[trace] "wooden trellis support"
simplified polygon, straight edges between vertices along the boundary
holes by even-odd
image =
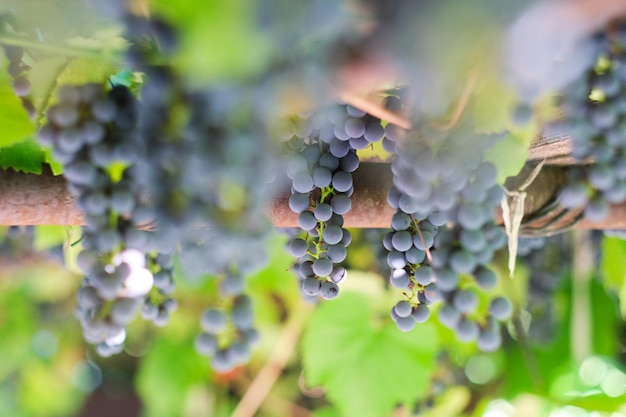
[[[0,225],[82,225],[83,219],[72,195],[68,192],[64,178],[47,173],[40,175],[26,174],[0,170]],[[360,228],[388,228],[395,210],[387,204],[387,191],[393,182],[389,165],[385,163],[363,163],[354,174],[354,191],[352,210],[345,215],[345,226]],[[528,191],[529,193],[524,213],[531,214],[543,207],[552,199],[562,183],[566,167],[558,166],[546,166]],[[297,217],[288,206],[288,192],[277,196],[268,202],[267,213],[277,227],[297,227]],[[574,228],[589,229],[626,229],[626,204],[612,207],[609,217],[601,223],[592,223],[583,219],[576,224]],[[498,222],[503,223],[499,209],[495,214]]]

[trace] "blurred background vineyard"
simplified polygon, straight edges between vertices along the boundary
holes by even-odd
[[[206,359],[195,352],[193,345],[198,317],[207,301],[218,295],[210,280],[201,287],[177,275],[179,308],[164,329],[138,320],[132,325],[125,353],[111,358],[99,358],[82,340],[80,327],[73,316],[81,276],[63,265],[72,265],[78,229],[54,226],[2,228],[0,255],[0,415],[17,416],[231,416],[244,395],[259,395],[249,390],[260,370],[285,356],[274,353],[297,339],[296,349],[286,353],[289,358],[282,373],[263,401],[258,416],[321,416],[360,415],[387,415],[399,393],[410,401],[400,405],[391,415],[450,416],[622,416],[625,411],[624,328],[617,303],[619,294],[610,287],[626,273],[626,243],[618,237],[605,237],[601,232],[577,232],[537,241],[521,241],[523,258],[512,281],[504,274],[505,254],[501,254],[501,291],[514,301],[517,312],[507,330],[503,348],[493,353],[480,353],[474,346],[459,343],[450,331],[433,320],[404,335],[386,317],[394,295],[387,289],[377,254],[381,231],[352,230],[357,238],[348,258],[349,279],[344,292],[337,300],[316,306],[300,301],[299,290],[290,270],[292,260],[282,249],[287,238],[277,233],[273,239],[272,264],[247,282],[255,303],[261,342],[250,364],[223,375],[212,372]]]
[[[399,332],[388,313],[400,294],[389,286],[382,236],[387,230],[351,229],[353,239],[345,265],[349,275],[337,299],[317,304],[302,301],[298,281],[291,270],[295,261],[284,249],[288,236],[277,229],[270,238],[270,264],[246,281],[246,292],[253,300],[260,341],[249,364],[218,374],[193,347],[203,309],[221,302],[215,279],[188,280],[175,260],[174,275],[178,308],[164,328],[136,319],[130,326],[123,354],[101,359],[85,341],[74,313],[82,277],[75,264],[81,237],[80,227],[50,226],[22,227],[0,226],[0,416],[23,417],[90,416],[198,417],[203,416],[392,417],[626,417],[626,243],[619,234],[577,231],[542,239],[520,241],[520,256],[513,279],[508,278],[506,250],[494,259],[499,284],[489,295],[501,294],[513,301],[514,315],[503,331],[503,347],[492,353],[479,352],[475,344],[460,343],[451,330],[432,320],[407,333]],[[360,81],[377,91],[412,81],[420,91],[419,103],[426,115],[444,120],[468,79],[467,68],[474,68],[486,78],[468,110],[479,132],[508,132],[491,157],[499,167],[499,181],[518,172],[526,160],[536,128],[512,128],[510,109],[519,99],[498,75],[499,38],[526,6],[514,1],[483,0],[461,5],[455,1],[424,2],[426,10],[401,19],[407,26],[386,28],[394,33],[407,30],[410,37],[388,37],[389,44],[372,42],[372,63],[359,54],[359,43],[346,28],[357,28],[367,36],[369,23],[354,2],[266,0],[259,6],[251,0],[209,1],[136,0],[131,4],[141,11],[151,10],[164,16],[179,32],[182,47],[171,64],[191,84],[216,84],[268,74],[268,82],[258,88],[269,117],[296,113],[311,102],[320,105],[333,100],[326,81],[330,78],[348,90]],[[31,38],[0,35],[0,42],[13,41],[33,50],[32,101],[39,111],[47,106],[56,84],[114,81],[137,89],[143,78],[120,66],[120,57],[128,44],[118,23],[101,17],[87,2],[35,0],[0,0],[0,11],[12,10]],[[61,168],[34,140],[35,128],[13,93],[7,73],[0,71],[0,113],[0,166],[40,175],[44,161],[58,174]],[[551,57],[557,47],[546,40],[539,52],[514,44],[513,59],[536,69],[539,58]],[[388,55],[416,73],[414,80],[392,79],[385,66]],[[542,88],[560,87],[552,72],[538,70]],[[379,160],[380,155],[367,149],[359,156]],[[367,65],[384,67],[379,74]],[[363,70],[359,79],[349,70]]]

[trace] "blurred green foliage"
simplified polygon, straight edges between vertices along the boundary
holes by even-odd
[[[584,307],[573,303],[572,274],[565,275],[548,299],[555,308],[553,317],[555,333],[547,342],[517,333],[542,317],[533,317],[526,309],[528,292],[515,300],[519,313],[509,325],[504,348],[492,353],[480,353],[473,344],[461,344],[433,319],[406,334],[397,330],[389,317],[389,309],[399,294],[387,288],[373,261],[376,248],[366,237],[376,233],[355,231],[354,253],[369,257],[352,256],[348,280],[339,299],[321,303],[304,322],[300,342],[257,415],[262,416],[286,416],[304,409],[316,416],[386,416],[401,412],[411,416],[414,411],[421,416],[622,416],[626,394],[626,376],[621,356],[622,328],[615,294],[604,289],[609,272],[596,269],[597,277],[589,277],[586,295],[590,313],[585,322],[572,322],[574,309]],[[43,227],[30,230],[3,229],[0,247],[0,347],[0,414],[15,416],[83,416],[90,397],[118,386],[122,377],[129,392],[141,399],[142,415],[153,417],[208,415],[227,416],[232,413],[270,357],[290,315],[303,313],[296,281],[290,270],[292,259],[284,253],[285,238],[277,234],[272,240],[270,266],[249,279],[247,286],[255,302],[258,327],[263,338],[250,364],[225,375],[212,372],[206,359],[196,353],[193,346],[201,311],[218,297],[214,279],[190,281],[178,273],[179,288],[176,294],[180,307],[165,328],[156,328],[139,319],[130,326],[126,353],[114,358],[98,359],[82,340],[79,325],[72,316],[80,277],[64,268],[60,246],[71,252],[76,230],[57,227]],[[498,293],[518,292],[515,282],[528,282],[529,266],[522,266],[513,282],[503,273]],[[581,342],[588,353],[580,362],[573,355]],[[581,340],[575,334],[580,328],[590,328],[589,340]],[[125,370],[117,379],[111,377],[111,369]],[[614,238],[604,238],[604,248],[615,243]],[[359,258],[370,272],[359,272]]]

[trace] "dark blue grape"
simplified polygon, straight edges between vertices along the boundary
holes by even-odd
[[[201,317],[201,326],[204,331],[210,334],[218,334],[222,332],[226,327],[227,322],[227,318],[223,311],[216,309],[209,309],[204,312]]]
[[[410,282],[410,277],[408,273],[403,269],[394,269],[390,276],[390,282],[393,287],[401,289],[406,289]]]
[[[491,302],[489,307],[489,311],[496,319],[501,321],[508,320],[512,313],[512,307],[511,302],[507,299],[503,297],[495,297]]]
[[[289,206],[293,212],[298,213],[303,212],[309,208],[310,202],[309,195],[305,193],[293,193],[289,199]]]
[[[329,300],[333,299],[337,297],[339,293],[339,288],[335,282],[331,281],[327,281],[322,284],[320,291],[320,294],[324,299]]]
[[[408,317],[412,312],[412,306],[408,301],[404,300],[402,300],[395,304],[393,308],[398,316],[399,317]]]
[[[343,194],[338,194],[333,196],[330,203],[332,208],[333,212],[339,215],[343,215],[350,211],[351,207],[351,200],[347,195]]]
[[[422,323],[427,321],[430,316],[430,308],[425,304],[419,304],[413,309],[411,314],[417,323]]]
[[[325,258],[319,258],[313,262],[313,271],[317,276],[324,277],[329,276],[333,269],[333,263],[329,259]]]

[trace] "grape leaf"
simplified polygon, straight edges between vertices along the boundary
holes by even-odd
[[[28,74],[29,81],[31,82],[31,91],[29,96],[39,115],[42,115],[49,100],[50,93],[53,89],[56,83],[56,79],[68,61],[68,57],[57,56],[53,56],[48,58],[42,59],[33,64],[31,69]]]
[[[251,75],[264,68],[270,58],[271,44],[267,36],[259,30],[254,29],[254,2],[246,0],[224,2],[219,0],[197,0],[182,2],[175,0],[153,0],[151,3],[157,12],[164,16],[176,26],[181,45],[173,63],[189,75],[191,79],[205,81]]]
[[[70,227],[59,225],[40,225],[35,227],[34,232],[34,237],[33,248],[37,251],[42,251],[50,249],[56,246],[64,244],[68,240],[70,233]]]
[[[0,148],[10,146],[27,138],[33,135],[35,130],[34,126],[29,117],[20,100],[15,94],[12,87],[10,77],[3,64],[0,68],[0,126],[2,126],[0,137]]]
[[[32,140],[21,141],[8,147],[0,148],[0,168],[5,170],[11,168],[16,171],[20,171],[26,173],[41,174],[42,170],[42,165],[45,161],[45,153],[37,143]]]
[[[616,237],[604,237],[602,243],[602,268],[604,279],[605,287],[610,290],[617,292],[619,298],[622,317],[626,318],[626,242]]]
[[[117,67],[105,61],[83,57],[78,57],[68,62],[67,64],[60,73],[57,79],[58,85],[68,84],[77,85],[93,82],[101,83],[107,80],[108,77],[118,71]]]
[[[373,300],[365,295],[345,291],[338,299],[323,304],[313,314],[304,333],[302,349],[306,380],[309,385],[324,385],[329,398],[344,415],[357,415],[361,417],[388,415],[392,409],[400,403],[412,403],[427,389],[435,364],[435,356],[439,346],[435,328],[429,324],[419,325],[413,332],[401,333],[390,319],[376,322],[377,312],[372,308]]]
[[[342,417],[342,416],[334,407],[326,406],[325,407],[317,409],[313,412],[313,417]]]
[[[527,135],[516,133],[508,133],[505,137],[498,141],[486,152],[485,159],[493,163],[497,169],[498,175],[498,183],[503,184],[507,177],[517,175],[524,165],[528,156],[528,149],[531,139]]]
[[[209,367],[208,360],[195,352],[192,341],[186,340],[179,343],[170,337],[158,339],[143,359],[137,375],[136,386],[145,407],[144,414],[156,417],[167,417],[180,416],[190,395],[194,388],[199,386],[205,388]]]
[[[54,159],[52,155],[52,150],[50,149],[45,149],[45,162],[48,164],[52,171],[53,175],[61,175],[63,172],[63,165]]]
[[[479,86],[473,99],[472,114],[476,131],[482,133],[499,133],[508,130],[508,126],[511,115],[511,111],[517,102],[517,98],[513,91],[502,82],[497,75],[492,73],[483,77]]]

